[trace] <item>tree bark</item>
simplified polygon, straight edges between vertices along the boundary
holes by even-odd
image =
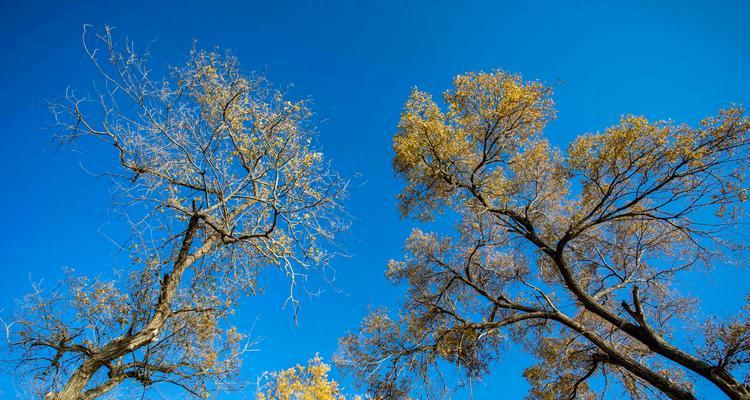
[[[559,246],[555,252],[550,249],[544,249],[553,260],[562,276],[566,287],[572,292],[585,309],[602,318],[645,345],[652,351],[698,374],[713,383],[732,400],[750,400],[750,390],[722,368],[711,365],[681,350],[667,342],[649,327],[643,316],[638,325],[631,323],[603,307],[581,288],[573,276],[562,255],[562,250]]]
[[[622,367],[634,375],[647,382],[673,400],[698,400],[691,391],[683,389],[680,385],[655,372],[646,366],[628,356],[618,351],[608,343],[604,338],[580,325],[563,314],[558,314],[555,319],[564,325],[583,335],[587,339],[605,353],[607,357],[606,362]]]
[[[145,326],[137,333],[118,337],[105,345],[84,361],[79,368],[75,370],[59,393],[49,393],[44,399],[61,400],[84,400],[93,399],[109,391],[118,385],[124,380],[125,376],[116,375],[102,385],[87,392],[83,392],[91,379],[103,366],[156,340],[160,330],[166,323],[171,314],[171,303],[176,293],[183,274],[194,262],[204,256],[216,242],[215,238],[207,238],[200,247],[191,254],[190,251],[196,235],[200,230],[198,215],[192,215],[189,221],[188,227],[184,235],[178,255],[174,262],[171,273],[165,274],[162,280],[159,297],[155,306],[153,316]]]

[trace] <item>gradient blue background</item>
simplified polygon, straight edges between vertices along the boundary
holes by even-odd
[[[413,222],[399,219],[394,200],[400,186],[390,169],[391,141],[403,102],[414,84],[437,94],[448,87],[453,76],[467,71],[501,68],[548,82],[560,82],[557,89],[558,118],[546,130],[553,143],[563,147],[577,134],[602,129],[626,112],[693,123],[732,102],[750,105],[750,2],[495,2],[298,2],[276,1],[250,2],[76,2],[1,1],[0,8],[0,164],[0,308],[6,318],[15,300],[29,290],[30,280],[52,282],[62,277],[62,267],[73,267],[83,274],[106,276],[119,263],[115,248],[104,234],[118,236],[123,226],[109,224],[110,184],[87,175],[79,164],[98,171],[110,164],[112,155],[95,147],[81,151],[55,150],[45,127],[50,119],[43,102],[63,93],[67,86],[88,91],[94,71],[83,57],[80,40],[81,24],[114,25],[116,35],[127,35],[140,49],[153,40],[151,48],[157,67],[179,63],[195,38],[206,48],[217,45],[234,50],[247,70],[265,70],[275,83],[294,83],[293,97],[313,96],[325,153],[345,176],[357,176],[347,205],[357,219],[346,244],[353,257],[336,261],[337,278],[333,287],[314,281],[310,286],[325,290],[321,296],[303,301],[299,326],[295,326],[290,311],[281,308],[285,295],[279,274],[264,274],[268,294],[245,301],[235,321],[246,329],[254,324],[254,336],[262,340],[246,361],[243,376],[252,381],[261,371],[283,368],[310,358],[317,352],[330,360],[339,336],[356,327],[370,306],[397,305],[400,290],[391,286],[382,275],[388,258],[397,258]],[[693,274],[685,284],[703,298],[702,312],[726,315],[739,309],[750,282],[747,269],[719,268],[712,275]],[[522,398],[527,386],[520,373],[530,360],[518,351],[511,351],[484,382],[475,386],[475,398]],[[10,377],[0,377],[0,398],[16,398],[17,388]],[[252,398],[250,393],[219,396],[224,399]]]

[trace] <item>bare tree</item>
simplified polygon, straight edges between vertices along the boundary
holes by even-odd
[[[107,174],[116,185],[117,208],[133,226],[133,236],[126,250],[132,264],[112,280],[90,279],[69,274],[60,287],[47,291],[39,288],[20,302],[19,318],[9,327],[9,341],[20,362],[19,369],[45,399],[70,400],[95,399],[110,392],[127,380],[146,389],[158,383],[175,384],[196,397],[208,396],[209,390],[231,388],[244,351],[252,344],[233,327],[223,326],[240,296],[255,292],[258,271],[266,267],[280,268],[290,279],[289,301],[295,305],[294,284],[306,268],[323,267],[335,251],[334,235],[348,226],[340,202],[347,183],[331,171],[318,148],[307,100],[291,101],[260,74],[244,74],[231,53],[206,52],[193,48],[183,65],[169,69],[160,79],[148,68],[148,56],[138,55],[129,41],[119,49],[108,28],[91,43],[84,28],[84,49],[101,77],[94,98],[80,98],[69,92],[64,100],[50,105],[64,140],[98,139],[111,147],[118,166]]]
[[[554,148],[540,133],[554,114],[550,87],[500,71],[459,75],[444,96],[445,111],[428,94],[415,89],[405,106],[394,142],[394,169],[407,183],[399,199],[404,214],[430,220],[443,211],[458,221],[455,234],[445,235],[414,230],[407,242],[405,260],[391,262],[386,275],[396,282],[406,282],[408,290],[397,319],[383,308],[365,318],[360,332],[343,337],[337,360],[381,398],[400,398],[414,389],[416,379],[427,397],[439,398],[451,376],[439,372],[449,366],[458,367],[461,385],[486,374],[510,342],[524,346],[539,361],[525,371],[532,399],[593,399],[615,389],[634,399],[661,397],[684,400],[696,398],[692,384],[706,381],[732,399],[750,399],[747,365],[750,360],[750,332],[747,312],[725,321],[713,319],[695,328],[694,300],[677,288],[684,271],[713,266],[742,255],[742,207],[748,196],[743,180],[748,168],[749,121],[741,108],[732,107],[704,120],[696,127],[629,116],[602,132],[578,136],[565,152]]]

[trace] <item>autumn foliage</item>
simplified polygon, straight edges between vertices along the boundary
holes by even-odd
[[[426,220],[445,218],[456,221],[452,235],[415,229],[407,240],[405,258],[390,262],[386,275],[395,283],[404,283],[408,290],[398,315],[381,308],[365,318],[359,332],[343,337],[337,361],[379,397],[396,399],[418,390],[426,396],[450,397],[451,382],[464,387],[488,374],[510,343],[523,346],[537,361],[524,372],[531,387],[529,399],[595,398],[605,391],[635,399],[655,397],[694,399],[693,384],[707,381],[733,399],[750,399],[750,387],[746,386],[750,336],[746,314],[732,321],[692,324],[694,299],[679,290],[678,280],[688,270],[716,267],[725,260],[742,256],[740,243],[734,243],[747,195],[744,180],[747,171],[750,122],[741,108],[731,107],[701,121],[697,127],[627,115],[605,131],[578,136],[564,151],[552,145],[541,132],[555,115],[551,87],[501,71],[458,75],[440,103],[416,88],[406,102],[394,141],[394,168],[405,184],[399,200],[404,215]]]
[[[60,139],[66,144],[94,140],[106,142],[117,167],[103,174],[114,182],[116,208],[133,233],[122,249],[130,258],[111,279],[80,277],[71,272],[58,288],[37,286],[20,304],[20,310],[8,333],[11,350],[18,358],[18,367],[28,391],[44,399],[66,400],[92,399],[115,393],[117,388],[136,387],[141,391],[168,385],[187,395],[206,398],[212,391],[242,388],[237,376],[243,354],[253,347],[253,340],[226,322],[241,297],[256,293],[258,271],[275,267],[289,278],[289,301],[296,309],[295,284],[302,270],[324,266],[335,251],[334,236],[348,226],[340,201],[348,184],[330,169],[317,147],[307,100],[292,101],[262,75],[243,73],[233,54],[193,49],[184,64],[170,69],[159,77],[149,69],[148,58],[137,53],[130,42],[119,48],[108,29],[93,40],[84,31],[84,48],[99,75],[100,96],[78,98],[73,91],[51,105]]]

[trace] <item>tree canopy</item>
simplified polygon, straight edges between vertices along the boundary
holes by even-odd
[[[256,396],[256,400],[347,400],[338,383],[328,378],[331,366],[324,362],[320,356],[317,355],[305,365],[299,365],[283,370],[269,373],[262,379]],[[361,396],[352,396],[352,400],[362,400]]]
[[[113,279],[79,277],[72,272],[58,288],[39,288],[21,301],[18,316],[11,326],[9,341],[27,385],[47,400],[95,399],[130,381],[146,390],[158,384],[170,383],[197,397],[208,396],[210,390],[235,388],[242,354],[252,346],[252,341],[226,322],[241,295],[254,294],[260,269],[279,268],[290,280],[289,302],[296,304],[293,288],[301,270],[324,266],[336,249],[332,239],[349,225],[340,203],[348,183],[332,171],[318,148],[308,100],[293,101],[261,75],[244,73],[232,53],[191,50],[183,65],[168,69],[162,79],[149,69],[148,58],[137,54],[130,42],[119,48],[108,29],[91,42],[84,31],[84,48],[100,76],[96,96],[82,98],[69,91],[64,99],[51,104],[63,142],[97,139],[109,145],[118,167],[104,174],[114,182],[117,209],[132,228],[132,236],[123,249],[131,258]]]
[[[746,311],[732,319],[695,322],[694,298],[680,290],[680,278],[688,270],[717,267],[744,254],[741,232],[747,191],[744,181],[747,172],[750,122],[741,107],[728,107],[694,126],[627,115],[604,131],[578,136],[565,151],[557,148],[541,133],[555,115],[551,86],[502,71],[457,75],[440,105],[428,93],[414,88],[405,104],[394,140],[393,168],[406,184],[399,198],[402,214],[424,220],[456,221],[454,233],[444,233],[415,229],[407,240],[404,259],[389,262],[386,275],[395,283],[405,283],[408,292],[397,315],[384,308],[366,316],[359,331],[342,338],[337,361],[380,398],[400,398],[417,389],[427,397],[451,397],[445,389],[456,375],[459,386],[487,375],[509,345],[521,345],[537,360],[524,374],[530,385],[529,399],[597,398],[600,393],[614,391],[633,399],[651,398],[696,399],[692,387],[700,381],[712,384],[732,399],[750,399],[747,364],[750,359],[750,335]]]
[[[529,385],[528,398],[548,400],[614,398],[696,400],[697,386],[709,386],[733,400],[750,400],[750,294],[742,308],[726,316],[705,316],[683,278],[747,260],[747,175],[750,164],[750,120],[741,106],[729,106],[693,125],[626,114],[603,131],[579,135],[563,149],[544,131],[556,115],[552,86],[500,70],[459,74],[440,100],[415,87],[405,102],[393,141],[393,169],[404,185],[397,199],[401,214],[418,225],[407,238],[403,255],[387,263],[386,278],[406,289],[397,310],[378,308],[366,315],[358,330],[341,338],[334,360],[367,394],[350,398],[332,377],[331,368],[317,355],[306,364],[262,375],[254,393],[257,400],[311,400],[447,398],[491,374],[511,346],[525,350],[533,360],[523,374]],[[59,141],[69,147],[95,142],[110,152],[111,163],[96,166],[113,185],[115,217],[126,224],[131,236],[118,247],[128,261],[110,273],[86,277],[69,268],[57,286],[35,284],[5,328],[15,371],[33,397],[48,400],[94,400],[167,386],[187,397],[206,398],[217,392],[248,388],[239,376],[244,354],[255,347],[254,339],[230,323],[241,298],[256,295],[264,269],[276,269],[287,278],[286,303],[298,312],[297,283],[308,270],[323,270],[339,251],[338,234],[349,229],[349,217],[342,205],[349,183],[335,172],[321,150],[309,99],[296,100],[261,74],[244,72],[231,51],[191,49],[181,64],[154,73],[148,53],[137,52],[132,42],[116,42],[109,27],[92,39],[88,26],[83,33],[83,48],[97,74],[93,95],[80,96],[73,90],[49,104]]]

